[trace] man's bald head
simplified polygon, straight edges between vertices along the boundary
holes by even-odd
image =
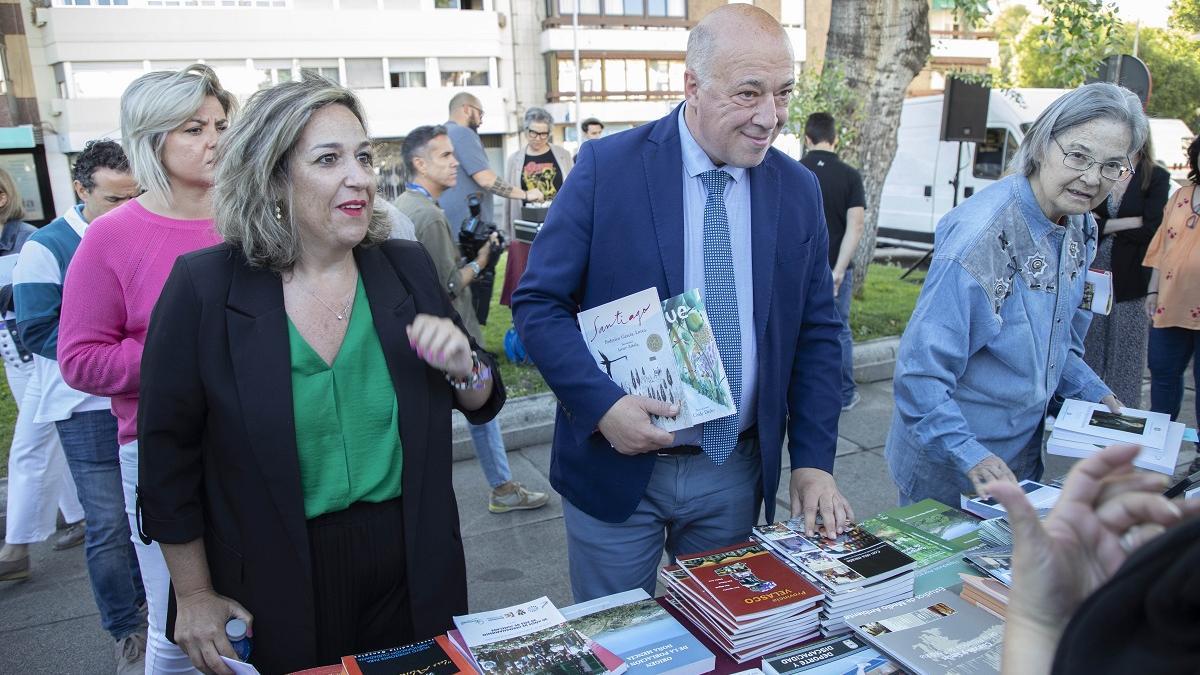
[[[718,7],[705,16],[691,31],[687,44],[686,67],[695,73],[698,78],[706,79],[713,74],[714,64],[718,59],[732,55],[732,50],[746,45],[748,41],[779,41],[792,54],[792,46],[787,33],[775,18],[763,9],[749,4],[735,3]]]
[[[459,92],[453,96],[449,103],[448,112],[452,114],[464,105],[469,105],[478,108],[482,107],[477,97],[469,92]]]

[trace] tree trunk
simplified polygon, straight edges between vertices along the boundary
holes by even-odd
[[[854,288],[860,291],[876,245],[880,194],[897,147],[897,134],[905,91],[914,77],[925,65],[931,50],[928,20],[929,0],[836,0],[832,5],[825,64],[839,64],[849,87],[857,93],[862,110],[858,140],[854,147],[844,149],[845,160],[861,169],[866,197],[865,233],[854,259]]]

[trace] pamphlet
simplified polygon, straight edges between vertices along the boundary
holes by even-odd
[[[1170,417],[1166,414],[1130,408],[1122,408],[1120,413],[1112,413],[1107,405],[1067,398],[1055,420],[1054,429],[1074,432],[1114,442],[1129,443],[1157,448],[1165,448]]]
[[[1048,512],[1054,505],[1061,494],[1061,489],[1030,480],[1023,480],[1018,484],[1023,490],[1034,509],[1040,512]],[[984,518],[997,518],[1006,514],[1006,509],[993,497],[983,498],[964,494],[960,496],[960,506],[964,510]]]
[[[1104,270],[1090,269],[1086,272],[1084,291],[1080,307],[1099,315],[1109,315],[1112,309],[1114,296],[1113,292],[1112,273]]]

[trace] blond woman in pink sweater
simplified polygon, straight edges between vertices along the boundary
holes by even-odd
[[[218,243],[212,213],[213,159],[217,140],[228,125],[237,103],[208,66],[196,64],[179,71],[153,71],[133,81],[121,98],[122,141],[136,179],[146,193],[96,220],[90,227],[66,273],[57,355],[65,382],[77,390],[111,398],[113,412],[118,419],[121,469],[135,547],[146,593],[149,623],[145,673],[195,672],[187,655],[164,636],[170,579],[159,545],[140,538],[135,497],[138,468],[137,418],[141,355],[151,313],[177,256]]]

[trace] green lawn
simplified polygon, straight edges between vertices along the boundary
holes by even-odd
[[[899,279],[905,268],[896,265],[872,264],[862,298],[854,298],[851,309],[851,324],[855,341],[861,341],[901,334],[911,314],[921,287],[918,282],[924,278],[924,272],[915,272],[906,280]],[[484,327],[484,342],[487,349],[497,355],[503,380],[507,387],[510,398],[548,391],[547,386],[534,366],[522,366],[509,362],[505,355],[503,340],[505,332],[511,325],[511,311],[498,303],[504,276],[506,256],[501,258],[496,271],[496,279],[488,325]],[[7,476],[8,456],[17,410],[7,386],[0,386],[0,477]]]

